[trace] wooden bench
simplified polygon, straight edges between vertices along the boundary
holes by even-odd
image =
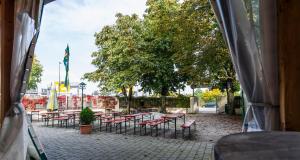
[[[162,121],[158,121],[154,122],[148,123],[150,127],[151,133],[151,137],[152,135],[152,131],[154,127],[156,130],[156,136],[158,136],[158,125],[162,123]]]
[[[115,129],[117,134],[117,130],[119,126],[120,132],[121,135],[122,131],[122,123],[125,122],[126,123],[127,119],[125,118],[115,118],[112,122],[114,125],[115,123]],[[125,134],[127,129],[126,127],[126,124],[125,125]]]
[[[181,124],[182,132],[182,136],[184,139],[184,135],[185,129],[187,129],[188,127],[189,131],[189,138],[191,136],[191,132],[190,129],[193,124],[195,129],[196,129],[196,125],[195,120],[189,120],[189,121],[185,123],[182,125]]]
[[[58,126],[60,123],[62,128],[63,124],[64,122],[67,129],[68,123],[69,118],[66,116],[60,116],[62,117],[57,117],[53,118],[53,119],[58,121]]]
[[[144,121],[143,121],[139,123],[138,124],[140,128],[140,135],[142,135],[142,128],[144,128],[144,132],[145,130],[144,135],[146,134],[146,127],[147,129],[146,125],[152,120],[146,120]]]
[[[49,120],[50,122],[51,117],[47,116],[49,115],[43,114],[41,116],[42,122],[44,122],[44,125],[47,126],[49,125]]]

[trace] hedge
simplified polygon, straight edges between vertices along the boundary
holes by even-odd
[[[132,104],[132,108],[157,108],[161,107],[163,97],[133,97]],[[190,106],[190,99],[189,97],[181,96],[179,97],[164,97],[165,99],[165,106],[168,108],[189,108]],[[120,108],[126,108],[126,98],[124,97],[118,97],[120,106]]]

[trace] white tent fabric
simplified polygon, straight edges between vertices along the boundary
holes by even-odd
[[[234,67],[246,97],[249,102],[244,122],[243,129],[245,131],[278,130],[280,125],[279,118],[279,83],[277,55],[276,49],[276,37],[274,37],[274,32],[276,24],[274,20],[276,17],[275,6],[271,6],[276,4],[268,0],[256,0],[246,1],[259,6],[259,15],[248,15],[245,3],[241,0],[211,0],[211,2],[227,44],[229,47]],[[253,19],[248,19],[253,16],[257,18],[261,18],[259,29],[259,34],[256,34],[253,22]]]
[[[6,115],[3,125],[0,131],[0,160],[11,160],[15,159],[19,160],[26,159],[27,153],[27,149],[29,142],[28,128],[25,110],[20,101],[24,92],[26,88],[26,81],[29,75],[32,62],[33,52],[36,40],[38,36],[40,23],[40,17],[42,12],[43,6],[43,0],[15,0],[15,9],[14,13],[15,17],[14,32],[14,38],[12,58],[11,66],[10,87],[11,106],[9,111]]]

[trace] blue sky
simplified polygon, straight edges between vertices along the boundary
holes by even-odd
[[[70,50],[70,69],[69,74],[71,82],[79,82],[84,73],[95,70],[94,66],[90,64],[92,60],[90,56],[92,52],[97,50],[97,49],[94,43],[94,36],[95,32],[99,32],[103,26],[112,24],[116,21],[115,14],[119,12],[125,14],[130,14],[137,13],[141,18],[146,8],[145,4],[147,0],[57,0],[45,6],[43,16],[41,30],[36,48],[35,53],[43,66],[44,70],[41,83],[38,88],[46,88],[52,81],[58,81],[58,63],[63,61],[64,51],[68,43],[69,44]],[[97,84],[88,83],[86,91],[88,93],[97,90]],[[63,80],[65,73],[63,63],[61,66],[61,80]]]

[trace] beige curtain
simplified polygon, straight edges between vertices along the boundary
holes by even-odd
[[[276,47],[276,20],[275,22],[276,14],[276,4],[271,0],[210,0],[223,33],[225,39],[229,48],[234,67],[243,90],[249,103],[248,104],[246,115],[244,120],[243,131],[278,130],[280,125],[279,116],[279,76]]]
[[[40,21],[41,16],[43,7],[43,0],[15,0],[15,4],[14,19],[15,23],[14,28],[14,40],[12,58],[11,67],[10,84],[10,88],[11,106],[9,111],[6,115],[3,125],[0,131],[0,160],[19,160],[26,159],[27,152],[27,148],[30,141],[28,131],[28,125],[26,115],[24,108],[21,104],[20,101],[25,92],[26,88],[26,82],[28,78],[30,71],[33,56],[33,52],[38,35],[39,31]]]

